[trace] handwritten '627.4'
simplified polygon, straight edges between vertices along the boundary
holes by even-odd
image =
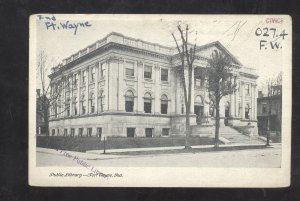
[[[52,31],[59,30],[74,30],[74,35],[76,35],[78,28],[80,28],[89,27],[93,25],[88,21],[74,23],[72,23],[69,21],[59,22],[61,23],[56,22],[56,20],[55,16],[51,16],[51,17],[41,15],[37,15],[38,19],[39,20],[43,20],[47,30],[54,30]]]
[[[279,31],[275,28],[270,28],[266,27],[262,28],[258,27],[255,32],[256,37],[260,37],[264,38],[259,41],[259,46],[260,50],[265,49],[265,50],[270,49],[281,49],[282,47],[282,43],[279,41],[277,40],[282,39],[283,41],[288,34],[288,32],[287,34],[284,28],[282,31]]]

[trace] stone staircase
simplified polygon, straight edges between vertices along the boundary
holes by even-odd
[[[257,137],[259,136],[247,136],[228,126],[222,126],[219,131],[220,135],[220,140],[230,144],[234,143],[251,144],[263,144],[266,143],[262,140]],[[197,135],[201,136],[214,138],[214,126],[202,126],[198,125],[196,126],[192,126],[192,135]]]

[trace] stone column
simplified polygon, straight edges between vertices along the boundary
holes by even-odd
[[[194,100],[195,102],[194,87],[195,87],[194,84],[194,72],[195,68],[193,67],[192,73],[192,77],[191,82],[192,82],[191,87],[191,103],[190,114],[194,114]]]
[[[136,61],[135,63],[137,71],[136,76],[138,81],[137,84],[137,112],[140,113],[144,113],[144,109],[143,98],[144,97],[143,90],[143,75],[144,63],[141,61]]]
[[[79,70],[77,73],[78,77],[77,86],[77,104],[76,102],[77,106],[77,115],[80,115],[81,114],[80,103],[80,98],[81,92],[80,88],[81,82],[81,74]]]
[[[110,68],[108,64],[108,60],[107,59],[103,65],[105,66],[105,76],[104,81],[105,79],[104,88],[104,106],[103,110],[105,111],[109,111],[109,78],[110,80],[109,76],[110,72],[109,74]]]
[[[176,98],[176,83],[177,85],[176,76],[176,72],[172,67],[170,70],[170,85],[171,87],[170,92],[171,90],[170,96],[172,97],[170,97],[172,101],[170,103],[170,114],[172,115],[176,114],[176,105],[178,101]]]
[[[181,106],[182,108],[181,104],[182,106],[181,97],[181,88],[182,90],[181,79],[180,77],[177,73],[176,76],[176,89],[175,87],[176,95],[176,114],[179,115],[181,114]]]
[[[155,66],[154,70],[155,78],[155,90],[154,94],[155,92],[154,108],[154,113],[156,114],[160,114],[161,110],[160,112],[160,98],[161,100],[160,93],[161,88],[160,83],[160,66],[156,65]]]
[[[94,85],[95,83],[94,88],[95,106],[95,113],[98,113],[98,102],[99,98],[98,100],[99,84],[99,63],[97,63],[94,65],[95,71],[95,80]]]
[[[256,93],[257,95],[256,90],[256,85],[253,85],[253,109],[252,107],[253,113],[253,120],[256,120],[257,116],[257,112],[256,107],[257,109],[257,104]]]
[[[72,116],[74,112],[73,111],[73,73],[70,75],[71,77],[70,81],[71,79],[70,86],[70,98],[69,96],[70,100],[70,106],[69,104],[70,108],[70,116]]]
[[[234,115],[234,105],[235,107],[234,102],[234,94],[230,94],[230,117],[233,117]]]
[[[220,112],[219,111],[220,116],[220,126],[225,126],[224,122],[225,112],[225,97],[223,97],[220,102],[220,108],[219,106]]]
[[[241,90],[240,88],[241,92],[241,108],[242,106],[241,114],[241,118],[244,119],[245,119],[245,89],[244,91],[245,83],[243,82],[241,82]]]
[[[108,76],[109,82],[109,87],[108,91],[109,95],[109,110],[112,111],[116,111],[117,109],[117,87],[118,63],[118,58],[114,56],[111,56],[109,60],[109,78]]]
[[[119,66],[118,79],[119,86],[118,97],[118,110],[124,112],[125,110],[125,106],[124,87],[125,85],[123,77],[124,77],[124,60],[123,58],[119,58],[119,63],[118,68]]]
[[[89,77],[90,79],[89,72],[89,67],[88,67],[84,70],[86,70],[86,78],[85,89],[86,87],[85,95],[86,111],[85,115],[86,114],[88,114],[90,110],[89,107]]]

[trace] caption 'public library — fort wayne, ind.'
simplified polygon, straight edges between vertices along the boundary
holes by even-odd
[[[184,95],[179,76],[176,72],[176,67],[181,65],[176,47],[168,47],[124,36],[114,32],[109,34],[104,38],[68,57],[59,65],[53,68],[50,75],[52,92],[58,91],[58,83],[64,75],[69,84],[62,88],[59,98],[50,110],[50,120],[49,125],[50,135],[89,136],[159,137],[185,134],[185,110]],[[197,57],[194,63],[194,68],[192,88],[191,114],[191,125],[204,124],[213,124],[215,112],[210,103],[206,89],[204,71],[207,66],[207,60],[216,48],[231,57],[233,62],[233,74],[237,76],[238,89],[234,93],[223,98],[220,104],[220,126],[236,126],[251,125],[257,128],[256,114],[257,108],[257,90],[255,69],[243,66],[222,44],[217,41],[202,46],[198,46],[196,52]]]

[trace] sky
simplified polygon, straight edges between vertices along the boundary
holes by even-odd
[[[276,76],[283,68],[283,52],[287,47],[286,41],[290,36],[288,32],[284,39],[280,36],[278,37],[283,30],[287,30],[287,23],[267,23],[268,16],[243,16],[193,15],[53,15],[49,14],[45,15],[35,16],[36,28],[36,52],[44,50],[48,56],[48,65],[52,67],[55,66],[65,58],[101,39],[111,32],[118,32],[126,36],[137,38],[146,41],[156,43],[167,46],[176,47],[171,33],[179,34],[175,27],[178,23],[190,25],[189,40],[191,43],[195,43],[199,46],[215,41],[219,41],[246,67],[254,68],[259,76],[257,81],[259,88],[266,79]],[[74,34],[74,29],[64,29],[60,23],[65,24],[68,22],[69,24],[86,23],[86,26],[77,28],[76,34]],[[275,40],[281,44],[282,48],[271,48],[269,42]],[[266,40],[265,46],[260,50],[260,40]],[[262,36],[266,31],[262,28],[268,28],[268,36]],[[276,29],[275,34],[270,30],[272,28]],[[50,24],[52,23],[56,24],[55,29]],[[47,16],[52,19],[46,19]]]

